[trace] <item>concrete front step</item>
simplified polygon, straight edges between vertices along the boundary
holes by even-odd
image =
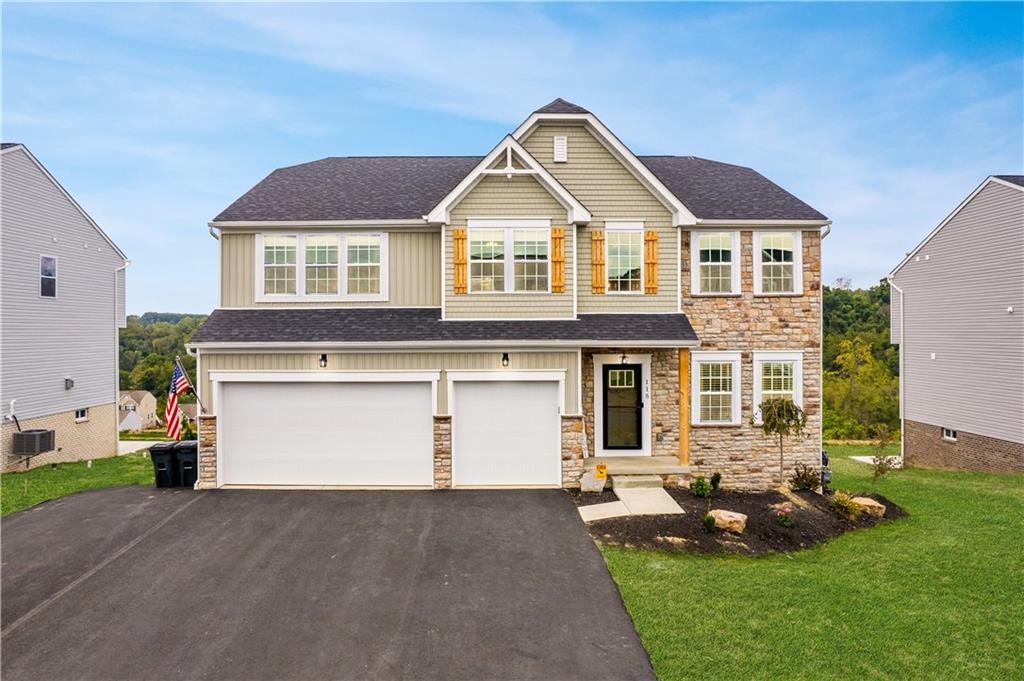
[[[620,475],[684,475],[689,473],[691,469],[688,465],[680,464],[678,458],[671,456],[612,456],[608,457],[589,457],[584,460],[585,471],[594,471],[597,464],[602,463],[607,466],[607,472],[609,476]]]
[[[652,488],[657,489],[663,488],[663,479],[658,475],[615,475],[611,477],[612,489],[626,489],[643,488],[648,489]]]

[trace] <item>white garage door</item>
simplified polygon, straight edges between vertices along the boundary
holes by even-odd
[[[561,478],[560,447],[559,383],[551,381],[455,381],[453,389],[453,486],[499,486],[560,485]]]
[[[220,384],[218,419],[220,438],[218,446],[223,484],[272,485],[431,486],[433,481],[432,433],[432,387],[430,382],[386,383],[282,383],[228,382]]]

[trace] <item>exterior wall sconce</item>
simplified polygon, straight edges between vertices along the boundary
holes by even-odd
[[[321,353],[319,359],[319,366],[322,368],[326,368],[328,364],[327,355],[326,353]]]
[[[73,388],[75,384],[73,379],[69,378],[65,377],[67,378],[64,378],[64,386],[65,390],[69,390]]]
[[[501,365],[508,368],[510,360],[508,352],[503,352],[501,358]]]

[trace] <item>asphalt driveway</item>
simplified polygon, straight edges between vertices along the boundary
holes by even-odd
[[[416,492],[189,491],[133,487],[80,493],[8,517],[2,520],[2,675],[5,681],[28,679],[462,679],[625,680],[654,678],[649,662],[600,555],[592,543],[567,495],[557,490]]]

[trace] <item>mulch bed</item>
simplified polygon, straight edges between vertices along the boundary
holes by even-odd
[[[738,512],[749,516],[743,534],[735,535],[719,530],[709,533],[704,531],[702,520],[708,509],[708,499],[696,497],[686,488],[667,488],[668,492],[686,512],[682,515],[629,516],[591,522],[586,526],[597,543],[637,548],[706,553],[726,553],[748,555],[797,551],[829,540],[849,531],[868,527],[905,516],[906,512],[884,497],[875,494],[853,495],[873,498],[886,506],[884,519],[863,515],[851,520],[839,517],[829,506],[829,496],[806,491],[789,493],[789,497],[777,490],[761,492],[717,491],[712,499],[710,508]],[[582,494],[577,489],[571,494],[578,506],[617,500],[613,493],[607,490],[599,494]],[[794,526],[786,528],[775,521],[775,510],[786,505],[794,511]]]

